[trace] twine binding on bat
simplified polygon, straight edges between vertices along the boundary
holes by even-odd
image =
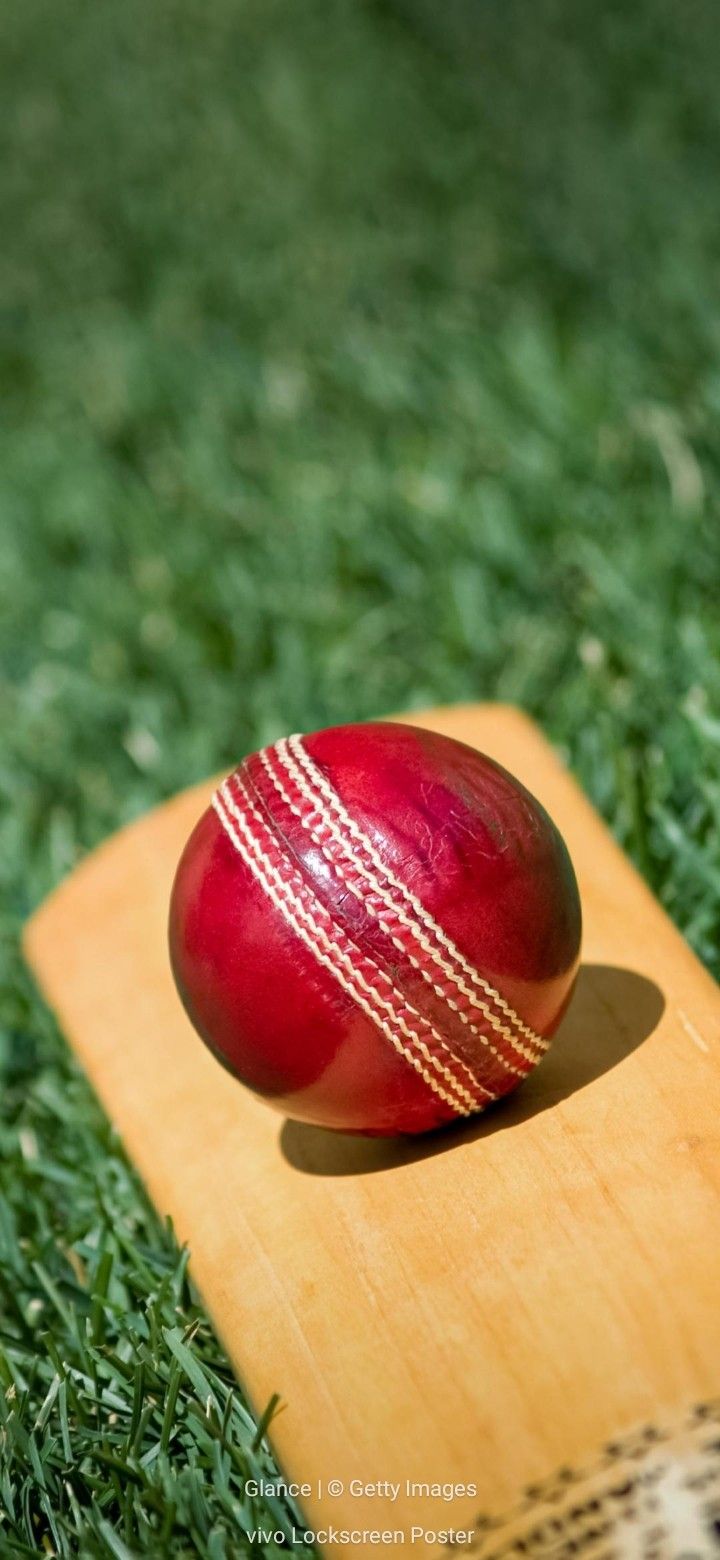
[[[720,1398],[692,1406],[676,1424],[644,1425],[617,1437],[584,1467],[563,1467],[550,1477],[527,1487],[514,1507],[497,1517],[483,1512],[475,1519],[473,1536],[466,1544],[455,1544],[443,1553],[472,1556],[477,1560],[709,1560],[720,1555]]]

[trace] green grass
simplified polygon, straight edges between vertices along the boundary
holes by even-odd
[[[720,963],[720,485],[719,108],[717,12],[709,0],[592,4],[397,0],[140,3],[33,0],[4,12],[2,149],[0,552],[2,960],[0,1282],[0,1554],[96,1557],[272,1555],[243,1537],[258,1518],[289,1519],[244,1496],[246,1472],[271,1464],[186,1277],[185,1260],[154,1213],[22,967],[16,941],[25,915],[89,847],[148,806],[282,732],[468,697],[516,700],[540,720],[691,943],[716,974]]]

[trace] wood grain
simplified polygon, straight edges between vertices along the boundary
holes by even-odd
[[[227,1077],[195,1037],[176,997],[166,961],[165,926],[171,878],[184,840],[209,798],[211,783],[191,789],[116,836],[88,858],[39,910],[26,928],[26,955],[159,1209],[191,1247],[194,1276],[246,1389],[259,1410],[277,1389],[287,1405],[275,1423],[274,1446],[288,1478],[400,1482],[400,1497],[312,1495],[303,1505],[310,1525],[406,1530],[394,1554],[439,1552],[410,1542],[410,1526],[469,1528],[478,1509],[497,1511],[560,1464],[581,1461],[608,1438],[640,1421],[674,1415],[720,1390],[720,994],[536,729],[520,712],[501,706],[468,706],[412,715],[414,722],[473,743],[514,771],[547,806],[567,839],[578,872],[585,914],[584,964],[574,1001],[551,1055],[512,1100],[471,1125],[405,1146],[344,1137],[284,1121]],[[448,1501],[405,1494],[406,1480],[476,1484],[478,1494]]]

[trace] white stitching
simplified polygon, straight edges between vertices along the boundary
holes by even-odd
[[[338,981],[390,1040],[396,1050],[406,1058],[431,1088],[459,1114],[469,1114],[478,1109],[478,1104],[448,1069],[431,1052],[416,1032],[408,1028],[402,1013],[397,1012],[364,978],[338,944],[332,941],[274,866],[253,835],[243,814],[235,804],[227,780],[213,799],[213,805],[227,834],[247,865],[286,921],[320,962],[333,973]],[[378,1005],[386,1010],[405,1035],[468,1104],[467,1109],[460,1105],[426,1071],[422,1064],[398,1038],[377,1009]],[[267,827],[245,792],[244,799],[247,809],[261,827]],[[465,1069],[478,1090],[484,1094],[488,1102],[496,1097]],[[433,1036],[455,1061],[464,1066],[450,1051],[432,1026],[427,1025]],[[415,1012],[389,982],[392,995],[404,1005],[409,1013]],[[241,829],[245,842],[240,838],[226,812],[226,807]],[[390,981],[370,960],[362,956],[375,973]],[[374,1009],[358,989],[359,984],[376,1004]],[[337,966],[338,960],[349,974],[344,974]],[[309,894],[306,884],[302,884],[304,891]],[[317,942],[327,950],[324,954]]]
[[[338,816],[368,855],[376,868],[410,905],[428,931],[437,939],[473,982],[479,986],[531,1043],[546,1051],[550,1043],[535,1033],[520,1017],[501,995],[468,961],[417,897],[390,869],[344,806],[338,794],[305,748],[299,735],[294,735],[275,744],[279,751],[287,746]],[[417,933],[421,944],[465,995],[490,1019],[486,1005],[466,987],[456,972],[442,961],[441,956],[422,940],[422,933]],[[493,1027],[513,1041],[508,1031],[495,1019]]]
[[[397,1037],[388,1023],[337,966],[329,956],[318,947],[317,942],[297,918],[291,906],[275,888],[263,869],[263,861],[269,869],[267,858],[257,859],[243,844],[225,810],[227,798],[223,788],[214,796],[212,804],[226,833],[248,868],[288,925],[314,956],[333,976],[343,988],[391,1042],[395,1050],[405,1058],[421,1076],[430,1089],[446,1102],[459,1115],[469,1115],[478,1108],[474,1101],[468,1108],[460,1104],[427,1072],[422,1063]]]
[[[476,1108],[477,1104],[458,1081],[428,1049],[415,1031],[408,1029],[402,1014],[393,1008],[373,986],[367,984],[352,958],[317,923],[313,916],[323,916],[335,937],[342,935],[349,946],[372,971],[373,977],[387,984],[396,1004],[400,1004],[413,1018],[426,1026],[435,1041],[466,1074],[473,1086],[484,1094],[488,1101],[497,1097],[483,1086],[462,1059],[455,1056],[441,1035],[424,1015],[420,1014],[394,985],[388,974],[352,942],[348,934],[334,923],[331,916],[296,869],[290,871],[297,887],[294,892],[289,882],[286,862],[284,876],[274,867],[253,836],[246,819],[236,806],[232,797],[231,786],[234,781],[240,793],[245,809],[259,828],[269,835],[276,850],[280,853],[281,846],[272,836],[271,826],[266,822],[252,800],[240,775],[236,772],[221,787],[225,804],[245,834],[249,844],[281,890],[289,897],[295,911],[308,925],[313,935],[320,937],[329,952],[338,955],[351,975],[394,1018],[408,1039],[415,1042],[431,1064]],[[314,905],[314,914],[298,896],[298,890]]]
[[[373,903],[371,897],[354,880],[336,854],[331,853],[312,821],[313,815],[326,825],[333,837],[347,853],[351,863],[375,892],[381,902],[411,933],[424,951],[429,953],[436,965],[450,978],[453,973],[430,946],[417,926],[400,905],[396,905],[382,886],[357,858],[337,827],[318,804],[300,770],[279,742],[275,747],[259,751],[258,756],[265,771],[284,803],[307,831],[327,861],[391,941],[394,947],[403,954],[433,990],[461,1020],[473,1034],[509,1072],[520,1078],[525,1078],[528,1068],[515,1066],[472,1021],[455,1000],[434,980],[432,975],[392,931]],[[310,816],[294,803],[282,781],[270,763],[270,753],[280,760],[300,791],[311,804],[312,812]],[[535,1065],[537,1057],[511,1037],[507,1038],[531,1065]],[[504,1036],[508,1032],[486,1008],[484,1004],[480,1004],[486,1016]]]
[[[277,743],[274,747],[288,768],[293,760],[284,758],[288,748],[348,831],[352,834],[382,877],[396,890],[413,910],[427,932],[439,942],[465,973],[506,1015],[531,1044],[544,1053],[551,1043],[537,1035],[520,1017],[501,995],[468,961],[417,897],[392,871],[346,809],[339,796],[302,745],[300,737],[292,736]],[[517,1037],[464,981],[458,971],[445,961],[439,949],[430,942],[420,926],[408,918],[406,923],[416,936],[420,945],[447,977],[484,1016],[496,1032],[504,1037],[517,1053],[534,1063],[539,1059],[534,1052],[528,1052]],[[318,814],[332,831],[357,868],[400,919],[407,915],[392,900],[384,886],[354,852],[331,815],[318,799],[311,797]]]
[[[427,1048],[415,1030],[408,1030],[401,1012],[397,1012],[397,1005],[401,1006],[416,1022],[424,1024],[436,1043],[462,1071],[474,1088],[480,1090],[488,1102],[497,1098],[477,1077],[470,1067],[452,1050],[427,1017],[416,1009],[393,983],[389,974],[355,943],[343,927],[339,927],[323,904],[298,870],[292,868],[289,875],[286,860],[283,873],[263,858],[280,888],[294,901],[296,912],[309,924],[310,930],[325,942],[330,953],[337,953],[354,979],[359,981],[394,1018],[410,1041],[414,1041],[436,1069],[443,1073],[443,1066]],[[231,792],[224,800],[238,823],[242,820],[250,846],[261,856],[259,843],[252,836],[246,821],[238,812],[232,800],[232,785],[236,785],[246,811],[260,830],[265,830],[265,835],[269,836],[282,861],[281,845],[273,835],[273,824],[264,818],[249,794],[245,780],[240,772],[236,771],[224,783],[223,792]],[[389,999],[387,1003],[375,986],[368,986],[352,957],[354,952],[372,971],[372,978],[390,987],[390,994],[396,1004],[396,1009],[391,1008]],[[323,916],[334,938],[342,937],[352,952],[344,952],[337,941],[333,942],[328,933],[316,924],[315,916]],[[446,1075],[458,1090],[463,1090],[463,1086],[453,1075]],[[299,898],[299,893],[312,903],[313,909],[309,909]],[[290,877],[295,879],[295,892],[290,885]]]

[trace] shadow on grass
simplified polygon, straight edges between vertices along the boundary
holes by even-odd
[[[664,1010],[664,998],[656,983],[629,970],[600,964],[582,965],[573,998],[546,1058],[519,1089],[470,1122],[452,1126],[418,1137],[384,1139],[354,1136],[286,1119],[280,1132],[280,1146],[285,1159],[300,1172],[322,1176],[344,1176],[381,1172],[466,1144],[498,1131],[509,1129],[550,1108],[589,1085],[621,1062],[655,1030]]]

